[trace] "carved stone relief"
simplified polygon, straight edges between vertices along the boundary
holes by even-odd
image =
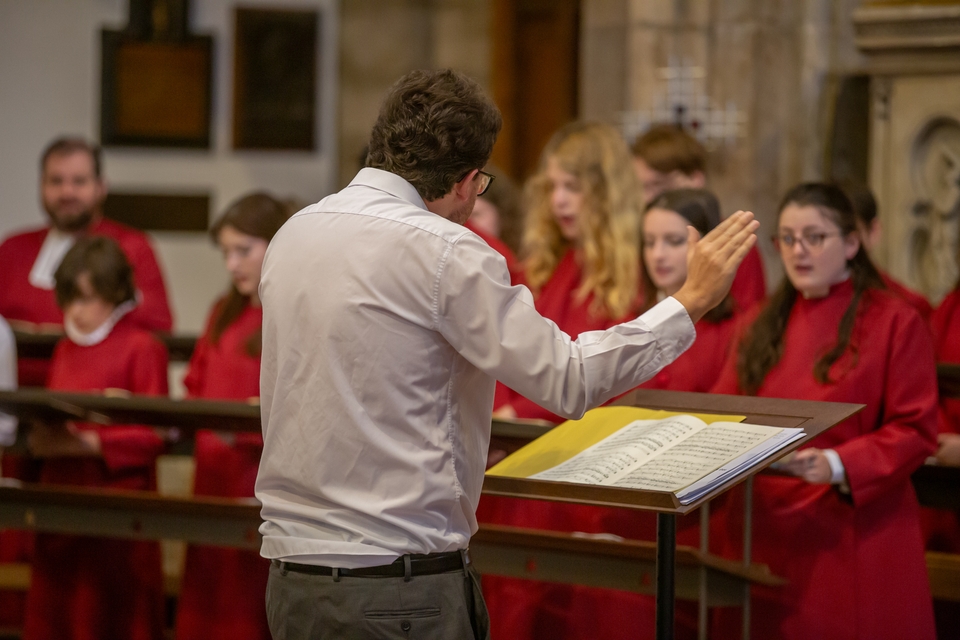
[[[941,299],[956,283],[959,271],[957,261],[958,239],[960,235],[960,121],[952,117],[935,117],[928,122],[914,141],[910,160],[912,184],[915,196],[911,211],[914,228],[910,240],[910,263],[912,279],[934,299]]]

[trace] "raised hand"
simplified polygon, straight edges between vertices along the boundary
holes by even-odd
[[[722,301],[729,291],[738,267],[747,253],[756,243],[756,231],[759,225],[751,212],[738,211],[723,222],[701,239],[694,228],[688,226],[688,263],[687,278],[683,286],[674,296],[686,309],[693,322],[697,322],[703,315]]]

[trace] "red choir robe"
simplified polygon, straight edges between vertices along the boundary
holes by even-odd
[[[960,289],[954,289],[944,299],[932,315],[931,322],[938,362],[951,363],[960,363]],[[953,553],[960,553],[960,512],[952,512],[940,509],[925,508],[923,512],[925,533],[929,550]],[[942,433],[960,434],[960,399],[950,398],[940,398],[939,429]]]
[[[742,311],[750,309],[757,303],[763,300],[766,295],[766,285],[762,258],[756,245],[754,245],[745,256],[733,280],[730,293],[736,303],[737,310]]]
[[[725,363],[737,321],[732,317],[717,323],[702,319],[695,325],[697,336],[691,347],[639,388],[647,389],[699,392],[708,392],[716,382]],[[642,639],[655,637],[655,602],[652,597],[623,591],[590,589],[571,602],[570,617],[571,631],[567,637],[588,638],[596,632],[595,613],[598,609],[610,612],[617,620],[603,632],[603,638]],[[591,514],[598,519],[591,530],[607,532],[629,539],[656,541],[656,515],[652,513],[619,509],[593,509]],[[677,601],[675,615],[675,638],[696,638],[699,621],[696,603]],[[677,543],[700,548],[699,511],[678,519]],[[715,509],[711,514],[710,534],[716,539],[720,523]]]
[[[136,541],[47,533],[36,535],[31,584],[27,600],[23,640],[161,640],[164,627],[163,581],[159,543],[152,541]],[[164,346],[151,334],[136,327],[130,317],[123,317],[103,342],[92,346],[79,346],[65,338],[58,343],[52,360],[48,388],[66,391],[99,392],[109,388],[126,389],[136,394],[167,395],[167,355]],[[49,458],[42,463],[41,483],[134,490],[155,490],[155,462],[164,445],[152,428],[133,425],[100,426],[77,423],[77,428],[99,432],[103,457]]]
[[[555,322],[560,329],[574,338],[585,331],[604,330],[634,317],[636,312],[617,319],[612,319],[603,314],[593,314],[589,308],[594,297],[590,294],[581,302],[576,301],[576,292],[581,283],[582,275],[580,267],[577,263],[574,250],[570,248],[562,257],[549,280],[542,288],[535,301],[536,308],[542,316]],[[507,404],[513,407],[519,418],[540,419],[559,424],[564,419],[498,383],[495,401],[495,409]]]
[[[8,237],[0,246],[0,315],[9,320],[43,324],[62,325],[63,317],[55,299],[54,291],[34,287],[27,279],[49,231],[49,226]],[[125,253],[133,269],[135,285],[143,297],[140,303],[129,315],[129,320],[138,327],[153,331],[170,331],[173,323],[162,274],[146,234],[106,218],[102,218],[90,228],[90,234],[106,236],[115,240]],[[42,386],[47,378],[48,361],[22,358],[17,363],[20,386]]]
[[[752,638],[843,640],[934,639],[935,631],[916,497],[909,476],[935,449],[937,387],[930,333],[915,310],[891,293],[876,289],[865,293],[847,352],[831,367],[829,384],[819,384],[813,377],[814,362],[835,343],[840,319],[853,297],[852,284],[848,281],[835,285],[825,299],[797,299],[787,324],[782,359],[768,374],[757,396],[866,404],[866,409],[816,438],[808,446],[835,449],[844,464],[851,494],[845,495],[835,485],[811,484],[792,476],[760,475],[755,479],[753,505],[753,558],[790,582],[785,587],[753,589]],[[743,495],[736,489],[727,494],[725,553],[741,558]],[[739,393],[733,352],[713,392],[730,394]],[[720,637],[739,637],[740,612],[719,615]]]
[[[925,323],[930,324],[933,313],[933,308],[929,301],[926,297],[919,293],[910,289],[891,277],[888,273],[880,272],[884,283],[889,290],[906,301],[918,311]]]
[[[270,639],[264,604],[269,562],[254,551],[209,546],[191,545],[188,549],[177,614],[176,635],[177,640],[222,640]],[[239,317],[224,330],[215,345],[210,338],[211,323],[219,311],[219,302],[212,312],[205,331],[197,342],[184,383],[191,398],[244,400],[259,396],[260,357],[247,355],[246,345],[251,336],[262,329],[262,308],[247,305]],[[257,433],[225,434],[203,430],[196,433],[194,455],[196,463],[194,494],[198,495],[240,498],[252,497],[263,445],[262,436]]]
[[[474,225],[469,220],[464,223],[464,226],[480,236],[488,245],[499,253],[505,258],[510,276],[512,285],[524,284],[524,276],[522,266],[511,249],[502,240],[483,231]]]
[[[649,627],[652,638],[655,610],[651,598],[643,611],[623,609],[615,591],[491,576],[484,576],[483,589],[491,620],[491,635],[494,640],[523,640],[529,638],[617,638],[622,630]],[[603,533],[603,513],[612,510],[588,506],[487,496],[482,496],[477,514],[479,522],[570,532]],[[575,293],[581,282],[582,273],[571,248],[562,257],[551,278],[541,290],[535,302],[537,310],[574,338],[585,331],[602,330],[634,317],[635,313],[616,319],[590,313],[591,296],[577,303]],[[498,401],[502,404],[510,403],[521,418],[540,418],[559,424],[563,419],[499,384]],[[574,620],[574,606],[576,602],[589,603],[589,615],[583,620]]]

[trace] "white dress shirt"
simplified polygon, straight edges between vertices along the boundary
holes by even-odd
[[[17,386],[17,361],[15,337],[7,322],[0,316],[0,390],[15,390]],[[17,418],[0,412],[0,447],[12,445],[16,441]]]
[[[465,548],[477,527],[475,517],[489,444],[494,386],[497,379],[555,413],[572,418],[640,384],[676,358],[692,343],[696,332],[684,308],[671,297],[637,319],[604,331],[587,332],[573,340],[535,310],[532,295],[526,287],[511,287],[505,259],[471,231],[428,211],[414,187],[392,173],[366,168],[345,189],[294,215],[269,244],[262,271],[263,335],[261,390],[264,448],[255,493],[262,504],[263,557],[352,569],[389,563],[404,553],[435,553]]]

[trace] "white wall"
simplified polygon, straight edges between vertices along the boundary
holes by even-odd
[[[191,31],[214,36],[213,144],[210,150],[111,148],[105,150],[105,173],[109,186],[121,191],[142,190],[153,192],[204,191],[211,193],[211,218],[215,218],[232,200],[253,189],[266,189],[278,195],[312,203],[336,188],[338,0],[258,0],[254,3],[225,0],[192,0]],[[78,134],[97,140],[99,133],[100,70],[100,29],[121,29],[127,20],[128,0],[0,0],[0,237],[20,228],[38,225],[45,219],[38,201],[38,158],[44,146],[58,134]],[[319,149],[315,152],[272,152],[232,151],[231,145],[233,33],[233,10],[236,5],[287,8],[314,7],[322,12],[319,49],[318,117]],[[156,233],[152,237],[166,276],[178,333],[195,333],[200,330],[210,304],[228,283],[219,256],[203,234]]]

